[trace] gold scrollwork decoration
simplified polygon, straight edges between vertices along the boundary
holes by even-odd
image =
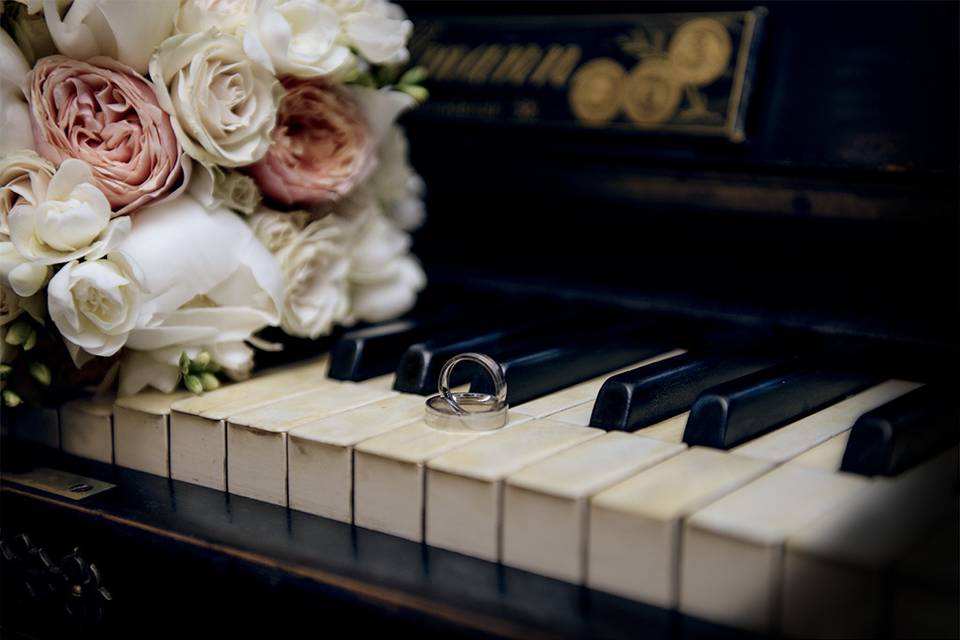
[[[670,60],[658,59],[649,59],[639,63],[634,67],[623,85],[621,95],[621,104],[628,117],[637,124],[646,125],[658,124],[667,121],[675,114],[683,95],[683,83],[679,82],[674,66]]]
[[[621,106],[620,94],[626,75],[624,68],[615,60],[608,58],[596,58],[582,66],[572,77],[569,94],[570,106],[576,117],[586,124],[602,124],[611,120],[619,114]]]
[[[670,42],[668,56],[674,67],[679,80],[686,84],[697,86],[709,85],[716,80],[727,70],[733,50],[732,40],[726,27],[715,19],[703,17],[691,20],[683,24],[676,32]]]

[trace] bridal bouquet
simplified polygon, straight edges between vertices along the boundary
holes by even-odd
[[[0,375],[5,406],[53,400],[60,391],[92,384],[127,395],[148,386],[167,392],[181,384],[195,392],[217,387],[220,375],[239,380],[250,373],[256,348],[276,348],[257,336],[264,327],[278,326],[289,335],[316,339],[337,325],[384,320],[409,310],[426,279],[411,251],[409,231],[423,222],[422,183],[407,162],[407,141],[395,120],[424,96],[421,69],[401,71],[412,26],[397,5],[377,0],[0,0],[0,339]]]

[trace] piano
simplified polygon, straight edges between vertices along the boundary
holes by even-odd
[[[0,549],[3,631],[27,637],[385,633],[453,637],[957,637],[958,631],[958,192],[958,6],[954,3],[406,2],[416,26],[411,61],[429,69],[431,100],[405,119],[415,166],[428,184],[428,220],[415,239],[431,283],[414,310],[394,322],[340,329],[326,341],[289,341],[283,354],[266,354],[255,377],[202,395],[145,393],[117,399],[85,399],[3,415]],[[493,432],[439,431],[423,423],[423,398],[436,391],[440,367],[459,352],[484,352],[501,362],[508,385],[508,424]],[[487,392],[484,373],[463,365],[451,383]]]

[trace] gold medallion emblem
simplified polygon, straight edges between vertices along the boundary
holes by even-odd
[[[728,30],[717,20],[710,18],[697,18],[683,24],[677,31],[671,40],[669,47],[669,58],[675,68],[679,80],[687,84],[698,86],[708,85],[721,76],[727,68],[732,54],[733,46]]]
[[[675,113],[682,97],[682,84],[678,82],[675,68],[670,61],[661,59],[650,59],[636,65],[625,82],[621,96],[621,103],[629,118],[639,124],[646,125],[659,123],[669,120]]]
[[[582,66],[572,77],[569,95],[570,106],[577,118],[588,124],[601,124],[609,121],[618,115],[620,108],[620,91],[626,72],[620,64],[609,58],[597,58]]]

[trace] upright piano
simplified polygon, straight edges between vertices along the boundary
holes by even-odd
[[[414,244],[431,280],[416,309],[397,321],[339,330],[327,341],[289,341],[282,356],[267,354],[253,379],[196,397],[144,394],[5,413],[0,504],[1,629],[28,637],[366,633],[514,637],[957,637],[958,631],[958,148],[958,4],[931,2],[724,2],[405,2],[415,25],[410,62],[428,69],[431,99],[405,119],[414,165],[427,184],[428,217]],[[423,397],[436,391],[439,367],[459,352],[486,352],[502,364],[508,385],[509,423],[493,433],[435,431],[423,423]],[[463,367],[453,382],[487,391],[483,373]]]

